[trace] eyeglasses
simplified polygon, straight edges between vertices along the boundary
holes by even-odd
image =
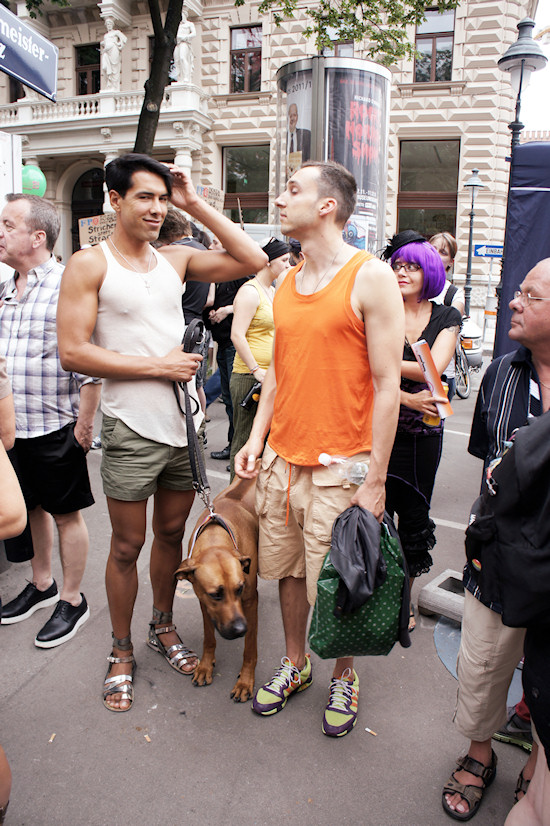
[[[543,301],[550,301],[550,298],[533,296],[531,293],[522,291],[523,290],[518,290],[514,292],[513,297],[514,300],[519,300],[523,307],[530,306],[532,302]]]
[[[419,271],[422,267],[418,264],[413,262],[406,262],[396,261],[391,264],[392,270],[397,273],[402,269],[405,269],[406,272],[411,273]]]

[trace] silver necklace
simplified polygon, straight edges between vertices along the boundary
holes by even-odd
[[[118,249],[114,243],[111,236],[107,239],[111,244],[113,248],[117,253],[135,272],[141,276],[148,293],[150,292],[151,285],[149,280],[145,277],[150,271],[151,263],[153,255],[153,251],[151,247],[150,254],[147,267],[147,271],[148,272],[144,273],[135,267]]]
[[[265,288],[263,284],[256,278],[257,281],[269,302],[273,305],[273,293],[270,294],[269,290]]]
[[[338,249],[331,263],[327,269],[317,281],[314,288],[311,293],[308,293],[308,295],[314,294],[317,290],[324,279],[333,267],[336,260],[343,247],[345,246],[345,241],[343,241],[341,246]],[[302,294],[306,294],[303,292],[304,272],[307,265],[307,261],[303,266],[300,272],[301,278],[301,290]]]

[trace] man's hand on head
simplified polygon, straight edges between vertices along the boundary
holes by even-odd
[[[173,178],[171,200],[172,204],[180,209],[190,212],[199,199],[192,182],[190,175],[183,169],[174,165],[168,165]]]

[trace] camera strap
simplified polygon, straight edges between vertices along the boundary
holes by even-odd
[[[198,436],[194,424],[193,416],[197,413],[199,408],[198,403],[195,399],[191,399],[188,388],[188,383],[175,381],[173,387],[179,409],[186,421],[188,448],[193,480],[193,488],[213,515],[214,511],[210,496],[211,491],[207,476],[202,453],[200,449]],[[186,328],[182,342],[182,348],[184,352],[189,353],[196,352],[204,334],[204,323],[197,319],[193,319]],[[180,391],[183,392],[185,409],[181,408]],[[191,404],[192,400],[195,405],[194,413]]]

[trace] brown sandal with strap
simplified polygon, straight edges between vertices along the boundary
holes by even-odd
[[[176,626],[172,622],[172,612],[161,612],[153,606],[153,616],[152,620],[149,624],[149,629],[147,645],[162,655],[173,669],[184,675],[192,675],[198,663],[198,657],[196,653],[189,649],[180,641],[167,648],[163,644],[158,637],[159,634],[169,633],[176,630]]]
[[[461,821],[468,821],[476,814],[481,804],[484,792],[492,783],[496,775],[497,757],[493,749],[490,766],[485,766],[480,762],[467,755],[457,761],[457,767],[454,771],[444,787],[442,795],[442,805],[445,812],[454,819]],[[484,784],[480,787],[458,782],[455,778],[455,772],[463,770],[481,779]],[[458,793],[468,805],[468,811],[463,813],[450,808],[445,795],[453,795]]]
[[[527,779],[524,777],[523,768],[519,774],[514,794],[514,802],[518,803],[527,792],[531,781],[531,779]]]
[[[106,708],[113,712],[126,712],[130,710],[133,704],[134,696],[133,678],[137,667],[133,654],[125,657],[115,657],[112,652],[108,658],[109,664],[118,663],[132,663],[131,674],[125,674],[109,677],[111,666],[110,664],[104,681],[103,694],[103,703]],[[130,635],[122,639],[118,639],[113,635],[113,647],[123,651],[128,651],[132,650],[132,645]],[[114,694],[120,694],[120,701],[129,701],[128,708],[118,708],[108,704],[107,699]]]

